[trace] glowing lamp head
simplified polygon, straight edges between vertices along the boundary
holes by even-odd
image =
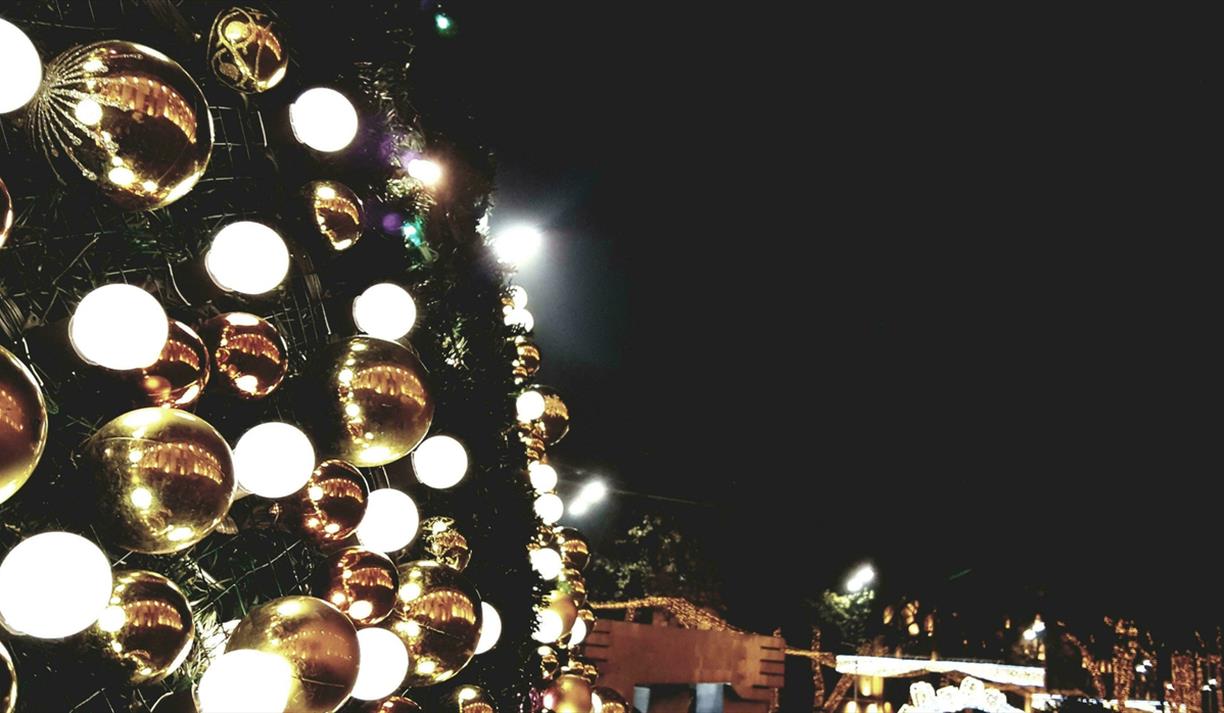
[[[531,462],[528,467],[530,482],[533,488],[538,492],[544,493],[554,490],[558,481],[558,476],[555,469],[550,465],[540,462]]]
[[[0,75],[0,114],[12,112],[25,106],[36,94],[41,84],[43,75],[41,60],[35,47],[26,34],[12,23],[0,18],[0,67],[4,68]]]
[[[544,415],[546,408],[546,402],[544,396],[536,390],[531,390],[521,393],[516,399],[516,414],[519,421],[523,423],[529,423],[538,419]]]
[[[468,465],[468,457],[466,451],[460,442],[452,437],[443,435],[426,438],[412,454],[412,464],[418,480],[429,487],[437,489],[444,489],[452,487],[461,481],[466,473]]]
[[[564,633],[564,623],[560,615],[556,612],[549,610],[544,610],[537,613],[539,618],[535,629],[533,633],[533,638],[540,643],[552,643],[557,641]]]
[[[407,171],[409,175],[426,185],[432,187],[437,185],[442,180],[442,170],[440,165],[432,160],[421,158],[414,158],[407,163]]]
[[[356,681],[351,696],[360,700],[377,700],[391,695],[399,689],[407,674],[409,667],[409,654],[403,640],[389,630],[376,627],[363,628],[357,632],[360,664]]]
[[[509,288],[508,292],[512,308],[517,309],[525,309],[528,303],[528,293],[521,285],[514,285]]]
[[[528,226],[515,226],[500,232],[493,239],[492,248],[498,260],[502,263],[512,267],[522,267],[531,262],[538,254],[543,242],[543,236],[538,229]]]
[[[291,105],[289,111],[292,131],[299,142],[320,152],[336,152],[348,146],[355,137],[358,129],[358,115],[353,105],[342,93],[330,88],[316,87],[305,91]]]
[[[531,550],[529,558],[532,568],[546,581],[556,579],[563,569],[563,558],[557,550],[550,548],[539,548]]]
[[[288,660],[279,655],[251,649],[240,649],[225,653],[211,663],[201,677],[196,690],[200,713],[282,713],[286,710],[294,682],[294,671]]]
[[[281,284],[287,275],[290,264],[290,254],[282,237],[271,228],[261,223],[250,221],[238,221],[227,225],[216,234],[205,258],[205,267],[210,277],[217,286],[228,291],[251,295],[257,295],[267,293]]]
[[[534,503],[534,510],[538,517],[546,524],[554,524],[560,520],[564,513],[564,505],[560,497],[553,493],[545,493],[537,497]]]
[[[169,336],[169,321],[162,307],[152,295],[140,288],[124,284],[110,284],[98,288],[89,293],[80,301],[69,322],[69,337],[74,350],[85,362],[116,370],[130,370],[150,367],[160,356]]]
[[[414,501],[404,492],[389,487],[372,491],[369,495],[364,516],[356,530],[357,539],[367,548],[378,552],[391,553],[402,549],[408,545],[416,535],[419,525],[419,513]]]
[[[527,332],[534,330],[534,318],[531,312],[526,309],[512,308],[504,313],[504,325],[512,327],[518,327]]]
[[[414,326],[417,314],[415,303],[412,297],[403,287],[390,283],[379,283],[368,288],[353,301],[353,315],[355,323],[359,330],[374,337],[394,341],[406,336]]]
[[[11,549],[0,564],[0,619],[11,632],[41,639],[58,639],[76,634],[91,626],[109,605],[113,583],[110,564],[104,553],[92,542],[78,535],[65,532],[44,532],[25,539]]]
[[[482,602],[482,623],[480,636],[474,653],[478,655],[490,651],[496,644],[501,634],[501,622],[500,615],[494,607],[486,602]]]
[[[585,638],[587,631],[587,626],[585,621],[581,618],[577,618],[571,630],[569,644],[571,647],[579,645]]]
[[[240,487],[253,494],[268,498],[281,498],[297,492],[305,485],[316,465],[314,449],[309,439],[300,429],[286,423],[272,422],[255,426],[240,437],[233,452],[235,474]]]

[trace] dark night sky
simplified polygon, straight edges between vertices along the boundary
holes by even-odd
[[[1219,458],[1204,456],[1208,433],[1201,331],[1219,327],[1204,311],[1215,275],[1181,243],[1205,239],[1206,181],[1194,141],[1209,111],[1206,45],[1135,17],[1132,28],[1060,18],[1053,28],[1023,29],[990,17],[792,17],[766,7],[718,19],[637,4],[544,2],[476,10],[466,28],[489,84],[479,101],[501,161],[495,228],[523,218],[540,222],[550,236],[544,259],[523,274],[544,355],[543,381],[563,389],[575,423],[555,460],[603,474],[620,488],[705,501],[732,602],[746,610],[832,582],[859,558],[872,558],[887,578],[935,581],[969,568],[975,593],[1044,588],[1068,603],[1104,600],[1142,613],[1152,609],[1162,572],[1188,577],[1216,544]],[[1208,595],[1190,587],[1178,610],[1215,617]]]

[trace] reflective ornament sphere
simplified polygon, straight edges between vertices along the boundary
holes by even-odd
[[[625,698],[612,688],[601,686],[593,688],[593,696],[598,697],[601,703],[601,713],[633,713],[632,707]]]
[[[5,502],[25,484],[35,469],[43,453],[47,437],[47,411],[41,390],[28,368],[12,353],[0,345],[0,503]]]
[[[331,249],[338,252],[346,250],[356,244],[361,237],[365,218],[362,204],[359,197],[349,188],[338,181],[313,181],[306,185],[303,191],[311,221]]]
[[[397,568],[390,558],[383,554],[357,547],[350,547],[330,555],[319,568],[317,589],[322,599],[333,605],[346,615],[358,626],[369,626],[383,621],[394,609],[399,587],[399,576]]]
[[[498,713],[492,698],[485,690],[478,686],[467,685],[459,687],[454,696],[454,701],[459,713]]]
[[[590,559],[590,553],[589,546],[584,536],[577,529],[570,527],[557,527],[554,531],[557,544],[561,552],[565,566],[581,571],[585,569]]]
[[[14,713],[17,697],[17,675],[10,654],[5,646],[0,642],[0,713]]]
[[[416,703],[410,699],[399,696],[391,696],[380,701],[372,702],[367,704],[360,709],[361,713],[422,713],[422,708]]]
[[[303,402],[315,411],[313,436],[319,453],[338,457],[361,467],[374,467],[389,464],[405,456],[417,446],[428,432],[434,414],[434,401],[427,388],[425,370],[415,355],[398,343],[358,335],[328,347],[317,357],[314,374]]]
[[[232,7],[219,13],[213,25],[209,39],[209,62],[216,77],[224,84],[237,91],[248,93],[261,93],[274,87],[284,78],[288,65],[288,58],[278,26],[270,16],[251,8]]]
[[[547,598],[547,605],[543,613],[546,615],[553,614],[559,619],[561,628],[560,636],[564,636],[570,633],[578,615],[578,608],[572,596],[559,588],[550,593]]]
[[[46,65],[46,82],[32,106],[34,135],[49,158],[75,170],[97,184],[105,196],[125,210],[150,210],[166,206],[189,192],[205,172],[213,146],[212,121],[202,92],[184,68],[157,50],[130,42],[109,40],[67,50]]]
[[[327,460],[318,465],[303,488],[281,504],[288,522],[292,523],[299,531],[317,543],[340,542],[354,533],[365,513],[369,490],[364,476],[353,466],[343,461]]]
[[[550,446],[556,445],[565,436],[569,429],[569,413],[566,405],[555,390],[545,386],[537,386],[534,390],[541,394],[544,398],[545,409],[543,414],[537,421],[542,428],[545,442]]]
[[[479,596],[474,586],[461,574],[436,562],[423,560],[401,565],[399,569],[400,585],[396,607],[386,626],[399,635],[409,649],[411,665],[404,686],[432,685],[450,679],[466,666],[473,657],[479,638],[482,622],[482,610]]]
[[[544,428],[537,422],[528,424],[519,423],[517,429],[520,440],[523,444],[525,454],[529,462],[536,461],[541,461],[545,459],[547,446]]]
[[[167,340],[162,352],[154,364],[140,371],[140,388],[148,405],[178,408],[188,408],[197,402],[208,382],[210,365],[208,351],[199,335],[186,325],[171,319]]]
[[[570,595],[570,597],[576,606],[580,607],[585,604],[587,591],[585,581],[582,575],[578,570],[571,568],[564,568],[558,579],[559,589]]]
[[[174,671],[182,664],[190,650],[194,634],[192,614],[185,596],[175,584],[160,574],[138,570],[115,572],[113,590],[109,605],[84,635],[87,648],[105,661],[106,667],[119,672],[128,685],[141,685],[158,681]]]
[[[0,248],[2,248],[7,240],[15,220],[15,216],[11,197],[2,178],[0,178]]]
[[[543,680],[551,680],[557,673],[560,667],[559,661],[556,650],[550,646],[542,646],[537,649],[537,654],[540,658],[541,672]]]
[[[230,446],[210,424],[188,412],[164,408],[143,408],[122,415],[101,427],[86,444],[84,471],[94,478],[98,530],[113,544],[146,554],[164,554],[182,550],[204,538],[222,521],[229,509],[235,490],[235,477]]]
[[[557,713],[591,713],[593,709],[592,688],[588,680],[580,675],[572,673],[564,673],[557,677],[544,693],[543,699],[545,708]]]
[[[434,560],[457,571],[463,571],[471,560],[471,551],[466,539],[455,527],[454,519],[447,517],[432,517],[421,523],[420,531],[424,537],[425,548]]]
[[[541,364],[541,356],[539,348],[529,339],[524,336],[517,336],[515,340],[516,357],[512,364],[514,377],[520,382],[532,378],[538,371]]]
[[[201,326],[201,334],[210,351],[216,380],[229,393],[243,399],[261,399],[273,393],[282,383],[288,370],[288,348],[283,338],[271,323],[255,315],[242,312],[233,312],[214,316]]]
[[[330,713],[341,706],[352,691],[358,672],[359,650],[355,627],[338,609],[320,599],[304,596],[288,596],[265,603],[251,610],[234,631],[226,647],[227,652],[250,649],[283,657],[294,671],[287,711],[298,713]]]

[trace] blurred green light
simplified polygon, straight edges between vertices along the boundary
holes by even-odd
[[[435,25],[440,32],[448,32],[453,26],[453,22],[450,17],[443,13],[440,12],[435,15]]]

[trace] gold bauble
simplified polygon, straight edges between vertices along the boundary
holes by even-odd
[[[296,713],[328,713],[337,709],[346,701],[356,681],[359,662],[359,648],[355,629],[351,621],[337,609],[323,600],[306,596],[289,596],[273,600],[253,608],[234,630],[226,646],[226,651],[252,649],[285,657],[293,671],[293,680],[286,710]]]
[[[585,604],[587,591],[585,581],[581,573],[576,569],[567,567],[563,569],[558,578],[558,588],[569,594],[571,599],[578,608]]]
[[[0,247],[3,247],[9,236],[10,232],[15,220],[15,216],[11,197],[2,178],[0,178]]]
[[[513,369],[513,376],[520,381],[526,380],[532,377],[538,372],[541,362],[541,355],[538,346],[524,336],[519,336],[515,338],[516,357],[512,365]]]
[[[545,441],[549,446],[555,445],[565,436],[569,429],[569,413],[566,405],[555,390],[546,386],[537,386],[533,388],[545,399],[545,412],[536,422],[542,427]]]
[[[551,592],[546,599],[547,603],[545,610],[553,612],[559,616],[562,623],[562,631],[561,636],[569,636],[578,615],[578,607],[570,594],[559,588]]]
[[[210,370],[208,351],[201,337],[186,325],[176,320],[171,320],[167,342],[156,362],[139,372],[139,384],[147,405],[187,408],[196,403],[208,382]]]
[[[97,526],[110,543],[145,554],[163,554],[183,550],[207,536],[225,517],[235,493],[235,481],[231,450],[223,437],[203,419],[181,410],[155,407],[131,411],[102,426],[85,445],[85,471],[93,477],[96,487]]]
[[[613,689],[605,686],[599,686],[592,689],[592,693],[600,699],[602,705],[601,709],[601,713],[633,713],[633,710],[626,699]]]
[[[16,705],[18,690],[16,672],[10,654],[5,646],[0,642],[0,713],[13,713]]]
[[[425,370],[416,356],[401,344],[365,336],[355,336],[325,348],[315,362],[313,375],[303,402],[316,412],[312,434],[317,452],[343,459],[361,467],[376,467],[391,463],[410,453],[427,434],[433,417],[434,402],[427,387]]]
[[[152,571],[115,571],[113,590],[109,605],[94,624],[83,634],[87,647],[106,662],[106,666],[119,672],[129,685],[141,685],[158,681],[174,671],[182,664],[190,650],[194,635],[192,614],[186,598],[176,585],[165,577]]]
[[[573,660],[571,664],[577,673],[585,678],[593,685],[599,679],[599,672],[594,663],[587,661]]]
[[[519,423],[517,427],[518,431],[518,436],[524,447],[524,451],[528,461],[541,461],[545,459],[547,444],[545,438],[545,432],[540,422]]]
[[[209,38],[209,62],[217,79],[231,88],[244,93],[260,93],[273,88],[284,78],[288,65],[288,58],[279,28],[273,19],[264,13],[251,8],[233,7],[219,13],[212,27]]]
[[[554,680],[544,693],[543,698],[544,707],[556,713],[591,713],[593,708],[592,689],[590,682],[582,676],[574,673],[563,673]]]
[[[338,252],[343,251],[355,245],[361,237],[364,223],[364,212],[361,201],[353,191],[343,184],[336,181],[316,181],[307,184],[303,191],[307,202],[310,219],[330,248]]]
[[[361,713],[421,713],[422,709],[419,705],[410,699],[399,696],[391,696],[380,701],[371,702],[366,704],[360,709]]]
[[[47,64],[45,81],[32,107],[32,123],[35,136],[49,158],[67,156],[66,163],[99,186],[104,195],[125,210],[150,210],[166,206],[189,192],[205,172],[213,146],[212,122],[203,93],[182,67],[159,51],[131,42],[109,40],[67,50]]]
[[[47,437],[47,411],[41,390],[29,369],[8,350],[0,345],[0,503],[5,502],[23,486],[35,469],[43,453]]]
[[[556,674],[560,667],[559,661],[556,650],[549,646],[542,646],[537,649],[537,654],[540,660],[542,678],[545,680],[551,680]]]
[[[553,530],[566,567],[581,571],[585,569],[590,559],[590,552],[588,543],[580,531],[571,527],[558,527]]]
[[[270,322],[255,315],[242,312],[230,312],[213,317],[201,325],[201,334],[210,351],[217,382],[223,385],[230,394],[245,399],[261,399],[271,394],[282,384],[288,369],[288,347],[278,331]]]
[[[411,667],[404,683],[406,687],[430,685],[450,679],[470,662],[478,642],[482,623],[482,610],[479,596],[474,586],[460,573],[433,561],[423,560],[401,565],[399,569],[400,586],[395,610],[385,625],[402,639],[409,650]]]
[[[335,606],[359,626],[367,626],[379,623],[387,617],[395,607],[399,586],[399,575],[395,564],[386,555],[357,547],[350,547],[330,555],[318,570],[319,592],[321,598]]]
[[[587,635],[588,637],[594,629],[595,621],[596,618],[593,609],[587,606],[584,606],[579,609],[578,618],[585,623]]]
[[[292,496],[280,502],[287,520],[291,523],[305,536],[317,543],[340,542],[354,533],[365,512],[369,489],[364,476],[352,465],[340,460],[326,460],[317,466],[304,487]]]
[[[454,700],[458,713],[497,713],[497,709],[490,695],[482,687],[471,685],[466,685],[459,688],[454,695]]]
[[[471,551],[466,538],[456,529],[453,518],[439,516],[426,519],[420,526],[420,531],[423,535],[426,550],[434,560],[457,571],[463,571],[471,560]]]

